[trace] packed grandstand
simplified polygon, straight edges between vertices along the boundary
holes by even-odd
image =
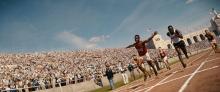
[[[90,50],[68,51],[58,52],[52,51],[54,52],[22,53],[17,53],[11,54],[1,53],[0,56],[0,91],[9,90],[22,90],[26,92],[31,91],[48,89],[56,87],[79,83],[79,82],[83,82],[91,80],[94,80],[97,75],[103,77],[105,74],[105,62],[109,62],[111,65],[114,73],[119,73],[117,65],[119,61],[125,62],[123,67],[127,67],[128,63],[132,61],[131,56],[138,54],[134,48],[117,48],[113,49],[98,49]],[[208,48],[210,47],[209,41],[205,40],[192,44],[187,47],[189,53]],[[149,52],[151,56],[156,62],[159,56],[158,50],[154,49],[150,49]],[[178,56],[174,49],[166,49],[169,59]]]

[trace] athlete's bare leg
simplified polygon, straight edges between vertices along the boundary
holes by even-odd
[[[149,59],[147,62],[150,67],[152,67],[153,70],[156,76],[158,75],[157,71],[152,62],[153,61],[149,61]]]
[[[171,70],[170,66],[168,62],[168,60],[164,61],[165,64],[167,69]]]
[[[181,53],[181,51],[179,47],[175,47],[176,50],[178,54],[179,59],[181,63],[184,68],[186,67],[186,65],[183,60]]]
[[[134,61],[136,62],[138,68],[143,72],[144,76],[144,81],[146,81],[147,77],[147,76],[151,77],[150,74],[151,73],[148,73],[146,69],[143,67],[142,68],[143,62],[143,58],[139,57],[134,57]]]
[[[139,68],[136,68],[136,69],[137,70],[139,77],[141,73]]]
[[[141,66],[138,66],[139,69],[143,72],[144,76],[144,81],[146,81],[147,77],[147,76],[151,77],[150,73],[148,73],[146,69]]]
[[[214,51],[217,52],[218,47],[217,44],[218,43],[211,43],[211,45]]]
[[[187,50],[185,46],[181,46],[180,48],[184,54],[187,59],[189,58],[188,53],[187,55]]]

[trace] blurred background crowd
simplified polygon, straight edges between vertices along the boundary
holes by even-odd
[[[132,60],[132,56],[137,54],[135,48],[116,48],[114,49],[99,49],[87,50],[55,52],[49,52],[27,53],[0,53],[0,90],[10,90],[17,89],[29,91],[33,91],[37,89],[46,89],[55,87],[68,85],[90,80],[94,80],[97,76],[101,78],[105,73],[105,61],[111,64],[112,69],[114,73],[119,73],[118,64],[121,60],[124,63],[122,67],[127,67]],[[189,53],[210,47],[209,42],[205,40],[200,42],[194,43],[187,47]],[[157,60],[159,56],[158,49],[149,49],[150,56],[155,60]],[[177,56],[176,50],[172,49],[166,49],[169,59],[170,58]]]

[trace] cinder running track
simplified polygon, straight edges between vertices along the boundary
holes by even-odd
[[[155,77],[153,74],[154,77],[148,78],[146,82],[142,79],[137,80],[131,83],[114,90],[112,91],[115,92],[220,92],[220,53],[214,53],[211,49],[207,51],[203,52],[194,56],[190,57],[190,59],[183,61],[187,63],[187,68],[183,69],[180,62],[176,63],[176,64],[171,66],[171,70],[164,69],[160,72],[159,77]]]

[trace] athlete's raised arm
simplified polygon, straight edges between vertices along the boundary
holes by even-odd
[[[176,29],[176,36],[183,39],[183,36],[180,31]]]
[[[126,47],[126,48],[130,48],[135,46],[135,42],[134,44],[132,44]]]
[[[158,34],[156,31],[152,34],[153,35],[146,40],[142,42],[144,43],[148,43],[151,39],[152,40],[154,36]]]

